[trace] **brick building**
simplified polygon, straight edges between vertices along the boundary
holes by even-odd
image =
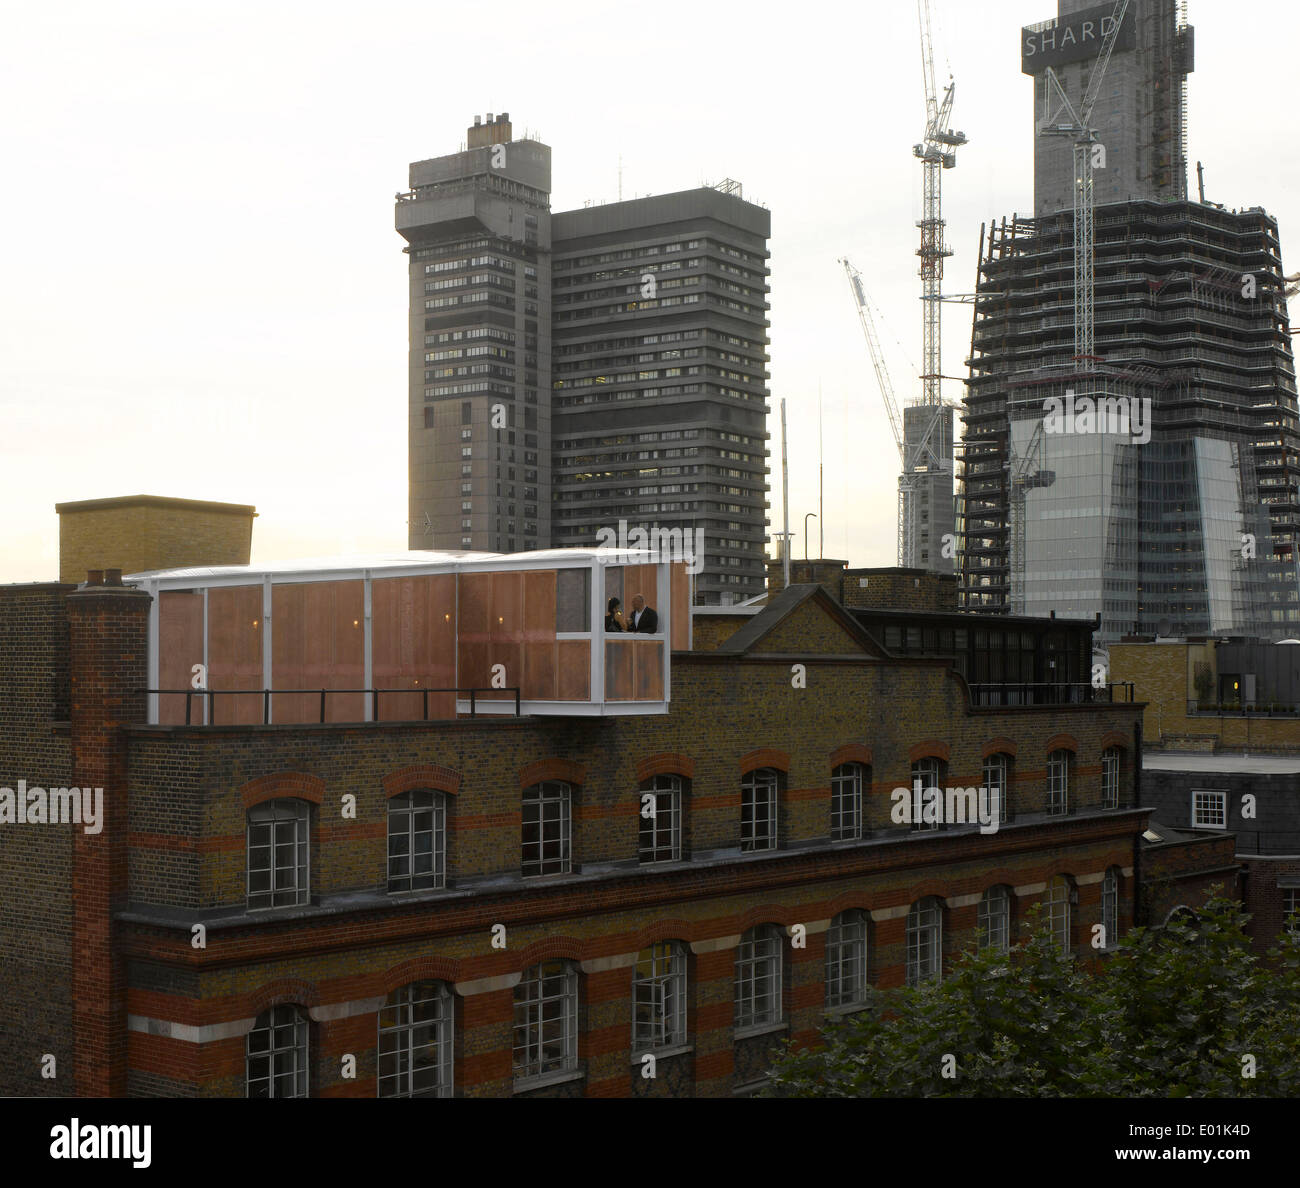
[[[1133,756],[1141,706],[1101,702],[1013,707],[973,707],[966,683],[944,659],[894,658],[817,585],[791,587],[708,650],[673,650],[670,703],[661,712],[267,724],[167,725],[149,721],[151,596],[107,573],[104,584],[15,586],[0,590],[0,747],[7,785],[104,787],[103,829],[33,823],[3,826],[3,1092],[44,1095],[377,1095],[726,1096],[759,1087],[772,1047],[788,1037],[810,1042],[828,1015],[852,1010],[864,986],[930,977],[967,945],[1011,940],[1030,905],[1046,899],[1061,937],[1086,955],[1094,923],[1131,926],[1145,818]],[[920,830],[892,822],[890,791],[918,777],[941,786],[1005,785],[1008,818],[992,833],[970,824]]]

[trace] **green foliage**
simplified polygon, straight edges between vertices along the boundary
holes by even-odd
[[[1029,938],[1006,955],[989,951],[964,954],[942,983],[883,992],[873,990],[865,1010],[825,1028],[823,1047],[786,1053],[775,1065],[768,1095],[823,1097],[1275,1097],[1300,1095],[1300,939],[1286,935],[1268,964],[1255,957],[1244,929],[1246,917],[1237,903],[1215,897],[1194,920],[1177,919],[1161,929],[1135,929],[1103,957],[1095,974],[1060,951],[1032,911]],[[1254,1058],[1253,1077],[1245,1075],[1248,1055]]]

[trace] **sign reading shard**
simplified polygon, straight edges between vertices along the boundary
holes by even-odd
[[[1021,32],[1022,74],[1036,74],[1046,68],[1098,56],[1104,39],[1111,30],[1114,4],[1104,4],[1040,25],[1024,27]],[[1115,45],[1115,52],[1133,50],[1136,44],[1134,6],[1131,2],[1125,13]]]

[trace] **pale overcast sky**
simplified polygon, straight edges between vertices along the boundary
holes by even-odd
[[[915,5],[907,0],[848,3],[486,3],[231,1],[218,5],[0,0],[0,162],[0,458],[0,582],[57,577],[57,501],[146,493],[256,504],[254,557],[268,559],[406,546],[406,258],[393,225],[393,193],[406,188],[408,162],[455,151],[474,115],[505,111],[553,147],[553,210],[616,198],[621,153],[624,196],[675,191],[731,176],[771,211],[772,530],[780,531],[779,398],[790,403],[792,529],[817,507],[817,386],[824,390],[826,552],[864,566],[894,564],[897,458],[838,256],[850,256],[888,320],[881,330],[899,397],[914,395],[921,340],[917,257],[923,96]],[[1191,0],[1197,67],[1189,82],[1191,158],[1205,161],[1207,196],[1230,207],[1263,205],[1279,218],[1287,271],[1300,270],[1300,163],[1285,130],[1292,117],[1300,5]],[[1032,208],[1032,82],[1019,72],[1018,27],[1055,15],[1055,0],[934,0],[937,71],[957,78],[954,125],[971,138],[944,179],[949,291],[972,290],[980,222]],[[962,376],[969,345],[970,306],[945,307],[945,373]]]

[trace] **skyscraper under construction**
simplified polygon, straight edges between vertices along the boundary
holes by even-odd
[[[1100,643],[1131,633],[1294,635],[1300,627],[1300,430],[1277,222],[1260,207],[1234,210],[1187,194],[1186,78],[1193,68],[1193,35],[1181,0],[1140,0],[1089,7],[1061,0],[1057,18],[1021,29],[1022,70],[1035,79],[1035,217],[1006,217],[982,229],[976,311],[964,418],[959,517],[961,599],[968,610],[1101,617]],[[1095,196],[1093,279],[1081,291],[1076,272],[1076,158],[1052,113],[1061,93],[1079,110],[1095,70],[1107,68],[1092,109],[1086,150]],[[1076,331],[1087,299],[1091,300],[1089,352],[1082,356]],[[1109,64],[1101,51],[1108,32],[1114,35]]]

